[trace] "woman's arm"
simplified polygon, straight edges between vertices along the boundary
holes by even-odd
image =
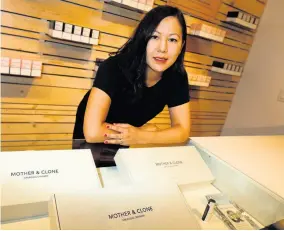
[[[140,128],[145,131],[158,131],[158,127],[154,124],[146,124],[140,127]]]
[[[106,128],[111,124],[109,124],[105,122],[109,109],[111,103],[111,99],[108,94],[107,94],[103,91],[95,87],[92,88],[92,89],[88,100],[84,118],[84,124],[83,129],[85,138],[87,142],[92,143],[104,142],[105,139],[104,134],[109,133],[113,134],[117,134],[117,132],[113,131],[108,131],[110,130]]]
[[[185,103],[185,104],[170,108],[169,109],[171,121],[171,127],[167,129],[155,131],[156,132],[143,132],[142,136],[142,140],[146,143],[157,144],[163,144],[180,143],[184,142],[189,138],[190,132],[190,103]]]
[[[141,128],[137,128],[132,126],[128,124],[114,124],[109,127],[110,131],[115,131],[119,134],[113,134],[107,133],[107,137],[105,139],[105,143],[126,145],[139,144],[167,144],[182,143],[186,141],[189,137],[190,131],[190,103],[185,103],[185,104],[170,108],[171,128],[166,129],[162,130],[153,131],[145,130]]]

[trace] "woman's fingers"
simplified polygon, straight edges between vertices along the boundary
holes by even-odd
[[[107,125],[107,128],[111,130],[116,131],[121,133],[125,131],[125,128],[124,127],[120,127],[115,125]]]
[[[108,138],[115,139],[123,139],[124,138],[124,134],[122,133],[118,134],[105,134],[104,136]]]
[[[131,126],[132,125],[120,123],[114,123],[113,125],[117,126],[118,127],[127,128]]]

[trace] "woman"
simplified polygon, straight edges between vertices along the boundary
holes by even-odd
[[[183,65],[186,43],[186,24],[183,15],[179,9],[168,6],[159,6],[148,12],[138,26],[133,35],[124,46],[101,64],[96,75],[92,89],[85,95],[78,108],[73,139],[80,139],[85,138],[87,142],[96,143],[117,144],[127,146],[134,144],[157,144],[180,143],[188,140],[190,129],[189,86],[186,72]],[[154,126],[144,125],[162,111],[167,104],[171,120],[171,128],[160,130]]]

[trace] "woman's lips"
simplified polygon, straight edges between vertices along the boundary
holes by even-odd
[[[163,64],[167,62],[167,59],[164,58],[154,57],[155,62],[160,63],[158,64]]]

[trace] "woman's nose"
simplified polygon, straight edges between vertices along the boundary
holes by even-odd
[[[161,39],[158,45],[158,51],[163,53],[167,52],[168,47],[166,46],[168,46],[167,41],[168,40],[162,39]]]

